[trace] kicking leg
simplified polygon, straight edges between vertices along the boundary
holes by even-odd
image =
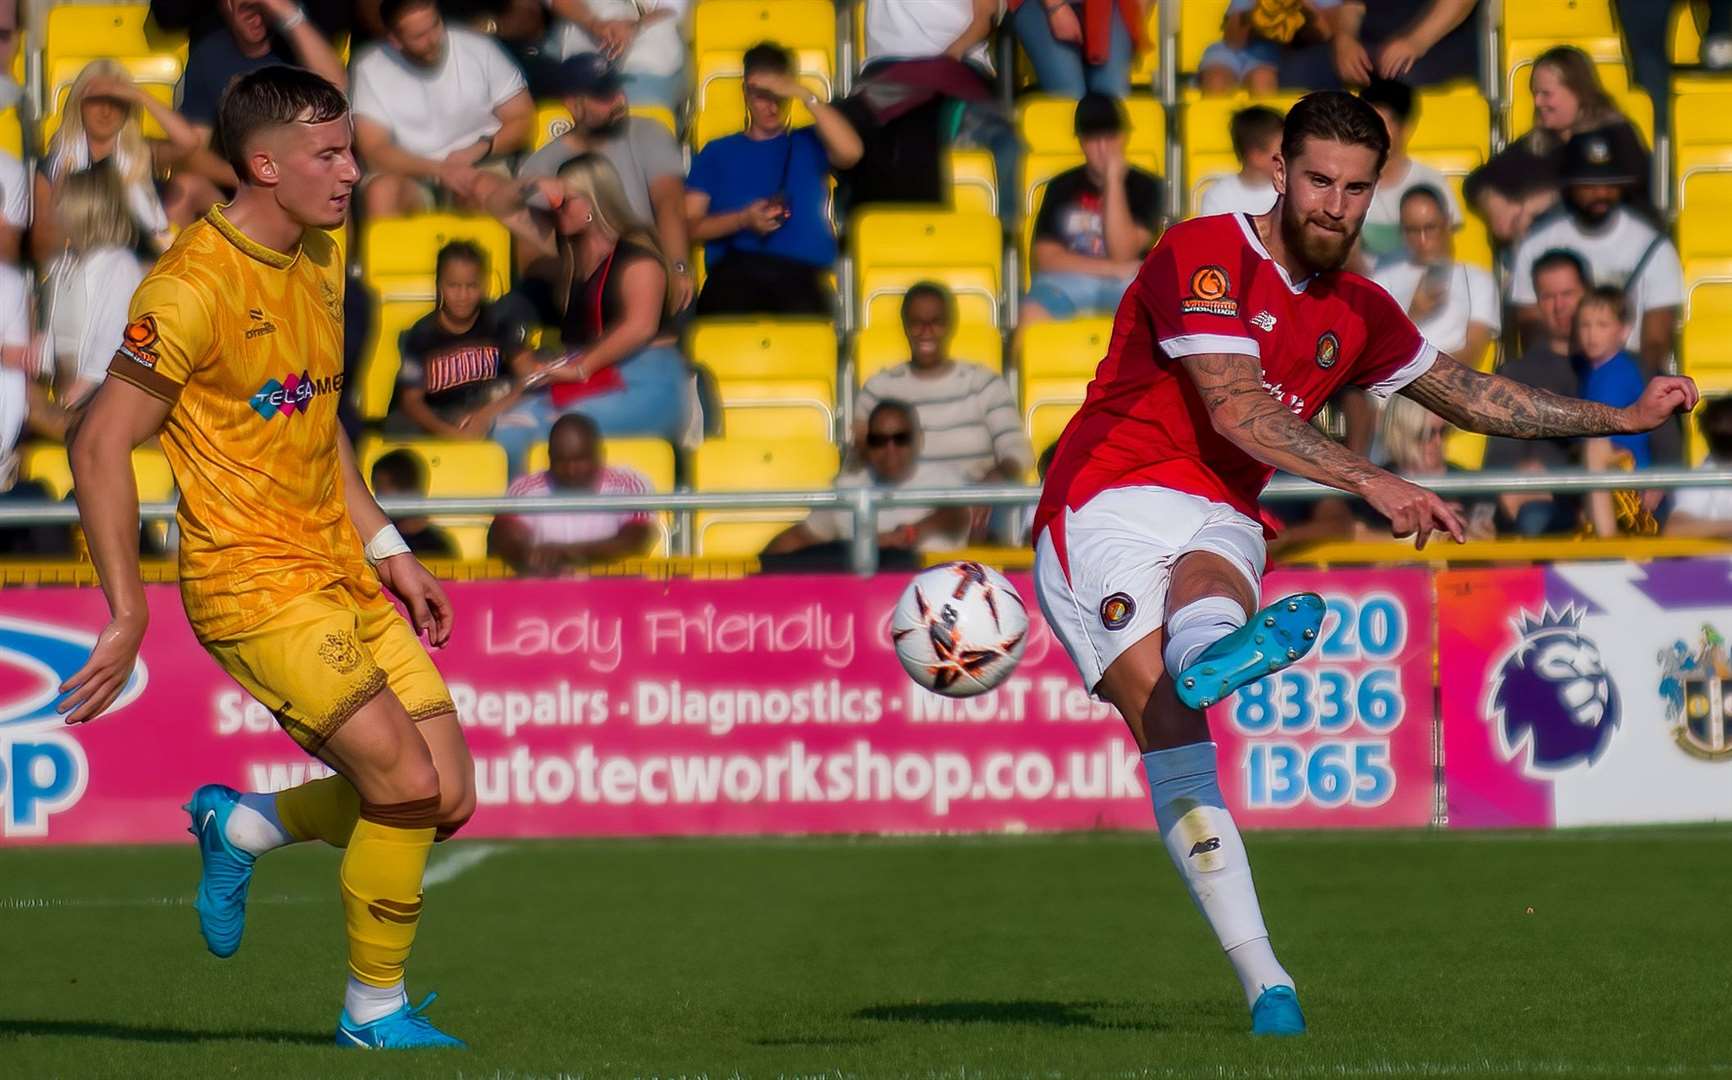
[[[428,747],[439,776],[440,801],[435,840],[441,842],[450,838],[466,824],[475,810],[474,765],[456,714],[449,711],[418,723],[418,730]]]

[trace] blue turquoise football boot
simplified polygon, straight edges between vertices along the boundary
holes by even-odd
[[[235,807],[239,804],[239,792],[223,785],[209,784],[199,788],[184,807],[191,819],[190,833],[197,839],[202,862],[202,873],[194,904],[199,920],[200,930],[210,952],[220,958],[230,957],[239,949],[244,928],[245,908],[256,856],[234,846],[226,837],[226,824]]]
[[[1252,1035],[1286,1036],[1301,1035],[1306,1032],[1306,1024],[1293,988],[1285,986],[1277,986],[1264,989],[1252,1009]]]
[[[1174,676],[1178,696],[1189,708],[1202,709],[1221,701],[1240,688],[1287,667],[1304,657],[1316,642],[1326,610],[1324,600],[1314,593],[1300,593],[1283,598],[1257,612],[1247,623],[1209,646],[1190,664]]]
[[[342,1047],[365,1049],[468,1049],[465,1043],[439,1030],[423,1014],[438,996],[431,992],[419,1006],[411,1007],[406,1003],[395,1012],[366,1024],[356,1024],[345,1011],[341,1014],[335,1042]]]

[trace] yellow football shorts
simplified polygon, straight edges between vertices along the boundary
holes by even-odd
[[[280,725],[302,747],[315,756],[329,738],[363,706],[388,687],[416,722],[455,710],[446,684],[410,625],[386,599],[360,600],[339,586],[292,598],[269,622],[236,638],[205,645],[221,667],[276,716]]]

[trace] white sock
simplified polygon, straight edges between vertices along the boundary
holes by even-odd
[[[1242,840],[1230,813],[1225,808],[1218,784],[1214,742],[1204,742],[1142,755],[1157,819],[1166,848],[1193,899],[1231,960],[1250,1004],[1270,985],[1294,986],[1293,980],[1277,961],[1269,942]]]
[[[358,1025],[370,1023],[389,1015],[407,1004],[406,989],[401,981],[391,988],[380,988],[361,982],[351,975],[348,979],[345,994],[344,1008],[349,1018]]]
[[[1206,648],[1245,624],[1247,615],[1237,601],[1223,596],[1208,596],[1192,602],[1172,614],[1165,623],[1166,637],[1163,653],[1166,670],[1175,675],[1186,667]]]
[[[225,835],[230,842],[242,850],[256,856],[293,842],[277,816],[274,794],[242,793],[238,804],[227,819]]]

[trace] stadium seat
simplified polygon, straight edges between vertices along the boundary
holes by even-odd
[[[909,360],[909,350],[905,333],[899,320],[883,319],[855,334],[851,350],[852,370],[856,384],[861,385],[875,373]],[[961,322],[954,330],[950,345],[950,355],[954,360],[977,363],[996,373],[1002,370],[1003,341],[999,330],[990,324],[974,322]]]
[[[1490,157],[1491,113],[1489,104],[1475,85],[1464,83],[1442,88],[1420,91],[1416,97],[1418,119],[1408,143],[1409,155],[1449,175],[1465,175],[1486,161]]]
[[[742,85],[743,79],[739,53],[705,54],[698,62],[698,85],[693,99],[695,117],[690,134],[694,151],[700,150],[711,139],[742,132],[747,122]],[[818,69],[819,54],[801,51],[797,56],[800,82],[825,98],[831,97],[832,81],[826,69]],[[792,127],[810,125],[814,120],[803,102],[794,101],[789,114]]]
[[[400,338],[414,323],[430,312],[429,302],[424,300],[392,300],[379,304],[371,337],[362,361],[355,398],[358,414],[363,421],[383,420],[389,410],[401,362]]]
[[[1674,206],[1679,216],[1679,244],[1681,256],[1732,255],[1732,168],[1732,139],[1727,139],[1726,117],[1732,113],[1732,88],[1722,81],[1714,84],[1711,92],[1702,92],[1700,83],[1675,96],[1672,106],[1672,136],[1676,183]]]
[[[997,180],[994,159],[989,151],[970,149],[952,149],[947,153],[951,179],[951,209],[964,212],[997,214]]]
[[[1130,76],[1130,84],[1133,90],[1148,89],[1158,94],[1160,90],[1157,80],[1160,73],[1160,3],[1145,4],[1144,40],[1147,46],[1140,57],[1135,58]]]
[[[45,486],[54,500],[62,500],[73,491],[73,479],[64,444],[37,442],[21,448],[18,474],[21,479],[37,481]],[[161,450],[151,447],[138,447],[132,453],[132,463],[139,501],[145,503],[173,501],[175,494],[173,474],[166,457]]]
[[[1456,200],[1463,209],[1463,224],[1455,231],[1454,242],[1455,257],[1461,262],[1478,266],[1489,271],[1493,269],[1495,260],[1493,244],[1488,227],[1483,217],[1472,211],[1467,202],[1463,190],[1465,175],[1452,174],[1445,177]]]
[[[503,496],[507,488],[508,465],[504,448],[492,442],[427,439],[399,440],[365,439],[357,449],[360,471],[370,485],[372,465],[385,453],[398,449],[406,449],[419,457],[426,468],[429,496],[439,498]],[[433,522],[451,534],[464,560],[486,559],[486,535],[490,518],[485,515],[444,515],[433,517]]]
[[[689,356],[714,374],[723,408],[723,431],[729,437],[830,440],[834,438],[837,364],[836,327],[827,320],[702,319],[694,323],[689,338]]]
[[[1681,334],[1681,366],[1684,373],[1695,379],[1704,392],[1732,393],[1732,309],[1709,314],[1700,314],[1684,321]]]
[[[837,15],[831,0],[703,0],[694,5],[692,50],[695,57],[713,53],[733,53],[737,64],[740,54],[755,44],[768,40],[794,51],[819,53],[823,59],[822,70],[829,79],[836,69]]]
[[[1732,291],[1732,257],[1714,258],[1684,258],[1685,303],[1682,315],[1682,365],[1685,373],[1709,381],[1725,378],[1716,372],[1732,372]]]
[[[135,80],[160,99],[172,103],[174,90],[189,54],[186,34],[163,31],[149,17],[146,3],[123,4],[58,4],[48,9],[43,38],[42,65],[46,106],[41,129],[43,143],[58,126],[60,109],[71,84],[89,61],[100,57],[113,58],[130,72]],[[153,138],[164,137],[160,127],[147,116],[144,123],[145,134]],[[21,59],[25,50],[21,47],[16,54]]]
[[[537,103],[531,145],[532,151],[541,149],[551,142],[569,132],[573,126],[571,115],[560,101],[543,101]]]
[[[1002,279],[1002,225],[997,217],[988,214],[874,207],[856,214],[849,233],[862,325],[884,320],[898,309],[902,292],[915,281],[928,278],[946,284],[958,298],[959,308],[968,297],[970,315],[988,311],[995,326]]]
[[[0,112],[0,149],[21,160],[24,156],[24,142],[22,125],[18,109],[14,107]]]
[[[676,462],[673,447],[665,440],[654,438],[611,438],[604,441],[604,460],[606,464],[628,467],[643,475],[649,482],[652,492],[671,493],[675,487]],[[659,540],[651,555],[665,558],[670,552],[671,514],[663,512],[656,515]],[[549,465],[548,444],[543,442],[531,446],[526,461],[527,470],[532,473],[546,470]]]
[[[511,269],[510,235],[504,226],[492,218],[434,213],[407,217],[371,221],[364,226],[361,257],[363,274],[382,302],[396,300],[431,301],[434,297],[435,259],[440,248],[450,240],[467,239],[477,244],[490,258],[489,298],[496,298],[508,288]]]
[[[1038,455],[1053,440],[1083,400],[1086,387],[1106,353],[1113,321],[1110,317],[1032,323],[1022,328],[1019,354],[1015,357],[1018,387],[1022,398],[1025,424]]]
[[[798,490],[829,488],[834,481],[839,463],[838,449],[831,443],[815,441],[734,439],[724,438],[705,441],[695,452],[692,467],[693,488],[704,492]],[[695,517],[695,555],[711,557],[749,557],[758,555],[769,541],[791,523],[804,518],[804,511],[761,510],[701,511]]]
[[[1178,46],[1178,69],[1181,76],[1195,75],[1198,70],[1202,56],[1209,45],[1220,40],[1224,17],[1230,0],[1181,0],[1179,7]],[[1151,32],[1150,42],[1158,42],[1158,37]]]
[[[1187,192],[1184,204],[1187,213],[1195,213],[1203,193],[1219,179],[1238,173],[1239,166],[1232,148],[1229,128],[1233,114],[1253,104],[1265,105],[1284,113],[1299,98],[1295,95],[1257,98],[1242,94],[1227,98],[1203,98],[1184,104],[1181,115],[1182,173]]]

